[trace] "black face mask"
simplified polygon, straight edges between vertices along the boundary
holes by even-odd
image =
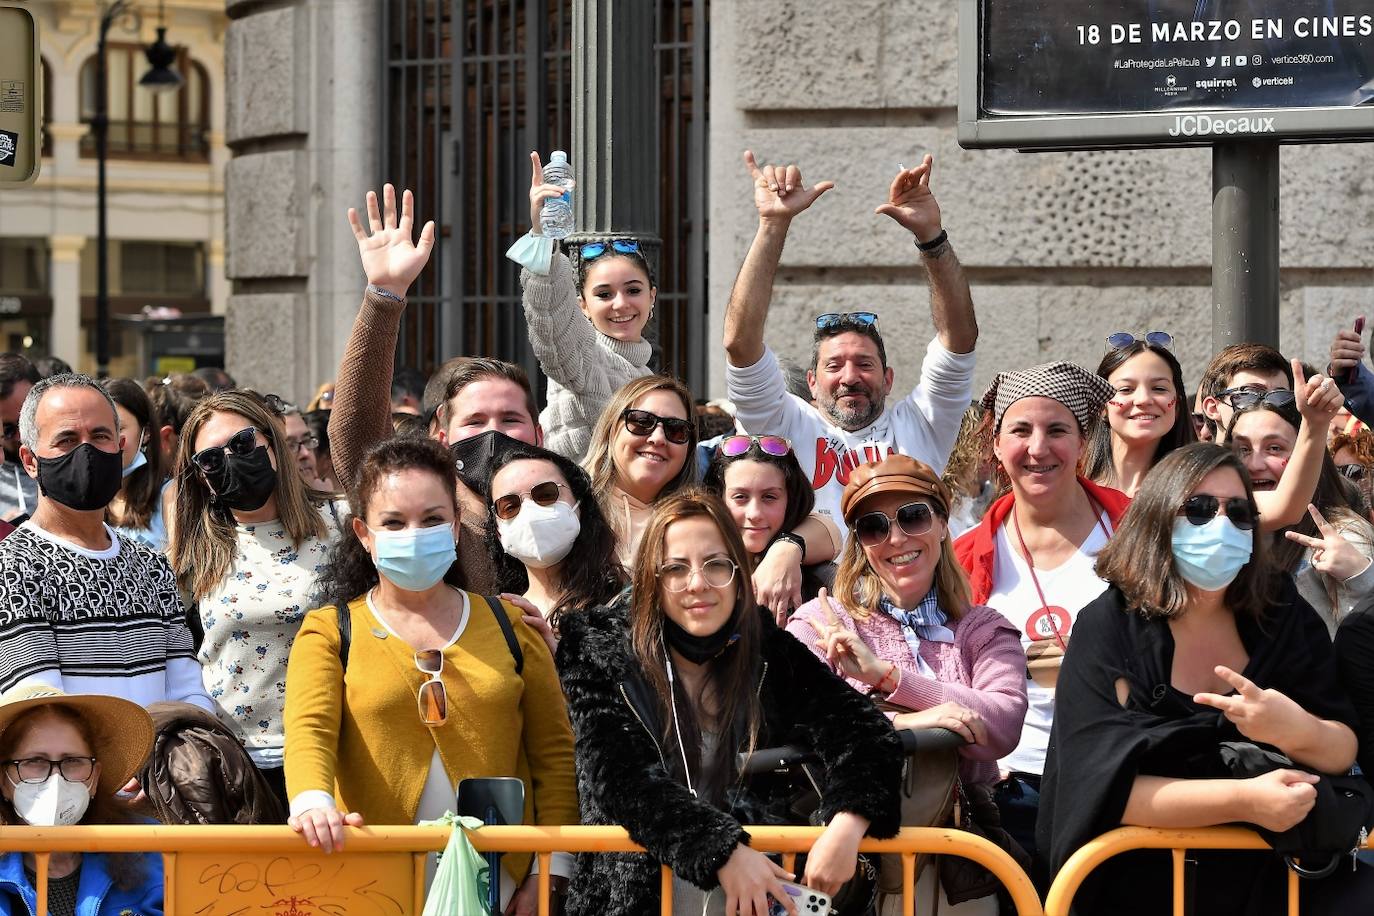
[[[83,443],[63,455],[53,458],[37,457],[39,487],[42,494],[67,507],[81,511],[104,509],[119,491],[123,481],[121,452],[106,452],[89,443]]]
[[[665,615],[663,622],[663,634],[667,645],[689,661],[698,665],[703,664],[721,655],[738,641],[740,637],[738,627],[740,612],[738,606],[727,621],[714,633],[704,636],[696,636],[689,633]]]
[[[457,475],[461,482],[471,490],[484,498],[489,496],[491,472],[497,458],[509,449],[523,446],[523,443],[495,430],[490,430],[474,436],[459,440],[451,444],[449,449],[454,458]]]
[[[261,508],[268,500],[274,491],[277,483],[277,472],[270,464],[267,446],[259,446],[246,456],[227,454],[221,472],[207,478],[215,494],[215,501],[228,509],[249,512]]]

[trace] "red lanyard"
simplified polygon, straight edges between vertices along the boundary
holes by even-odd
[[[1020,548],[1039,599],[1053,631],[1054,640],[1062,651],[1068,651],[1062,636],[1056,615],[1049,610],[1049,606],[1036,572],[1033,558],[1025,543],[1019,524],[1014,504],[1011,513],[1014,528],[1017,535]],[[1102,521],[1102,511],[1090,494],[1088,498],[1094,511],[1095,520],[1105,537],[1109,539],[1111,535]]]

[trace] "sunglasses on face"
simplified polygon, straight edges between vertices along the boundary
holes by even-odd
[[[658,569],[658,576],[664,587],[671,592],[682,592],[689,587],[694,576],[699,575],[705,584],[714,588],[722,588],[730,584],[736,574],[737,568],[734,562],[727,558],[714,558],[709,560],[700,567],[694,567],[687,563],[677,562],[665,564]]]
[[[1222,500],[1212,495],[1199,494],[1187,498],[1178,514],[1184,516],[1192,525],[1201,526],[1207,524],[1221,511],[1223,502],[1226,516],[1239,530],[1252,530],[1257,522],[1257,507],[1247,498],[1239,497]]]
[[[1364,465],[1356,463],[1339,465],[1338,464],[1337,469],[1341,475],[1350,480],[1355,481],[1360,481],[1364,480],[1368,473],[1368,468]]]
[[[1268,391],[1247,386],[1223,390],[1217,398],[1237,410],[1246,410],[1261,404],[1283,407],[1295,404],[1295,397],[1292,391],[1281,389]]]
[[[640,244],[634,239],[614,239],[607,242],[592,242],[582,245],[579,250],[582,261],[588,261],[593,260],[610,252],[618,254],[637,254],[642,256]]]
[[[622,420],[627,431],[634,435],[647,438],[652,435],[656,427],[662,426],[665,437],[669,443],[680,445],[688,442],[692,431],[692,424],[688,421],[680,418],[662,417],[645,410],[628,408],[622,412]]]
[[[1138,338],[1132,332],[1118,331],[1111,334],[1107,337],[1107,344],[1114,349],[1122,349],[1128,347],[1137,342],[1172,350],[1173,337],[1167,332],[1161,331],[1148,331],[1143,338]]]
[[[859,516],[854,523],[854,533],[861,546],[874,547],[886,542],[889,538],[894,520],[904,533],[910,536],[920,536],[930,531],[933,521],[933,509],[929,504],[922,502],[913,502],[899,507],[891,517],[878,509]]]
[[[196,453],[191,458],[192,463],[209,477],[219,474],[224,468],[226,460],[226,453],[241,457],[249,456],[258,447],[256,436],[258,430],[254,427],[248,427],[234,434],[224,445],[210,447]]]
[[[878,317],[876,313],[865,311],[836,313],[825,313],[816,318],[816,331],[825,332],[848,326],[872,327],[876,328],[878,321]]]
[[[524,493],[511,493],[495,499],[492,504],[494,514],[498,519],[507,520],[514,518],[519,512],[524,499],[530,499],[539,506],[548,507],[559,501],[560,491],[566,487],[553,481],[547,481],[536,485]]]
[[[726,437],[717,448],[724,457],[736,457],[749,451],[752,446],[756,444],[761,452],[776,457],[783,457],[791,452],[790,442],[784,437],[767,435],[761,436],[734,435]]]
[[[418,696],[419,713],[422,723],[428,726],[440,726],[446,723],[447,715],[447,698],[446,689],[440,677],[443,669],[444,660],[442,652],[437,649],[421,649],[414,653],[415,665],[420,672],[429,675],[429,680],[422,684]]]

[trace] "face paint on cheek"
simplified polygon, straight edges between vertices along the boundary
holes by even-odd
[[[1282,470],[1286,469],[1291,459],[1289,458],[1277,458],[1279,468]]]
[[[1127,411],[1130,407],[1130,405],[1124,402],[1114,400],[1110,400],[1106,403],[1122,411]]]
[[[1173,398],[1164,404],[1164,409],[1169,410],[1173,409],[1177,402],[1177,398]]]

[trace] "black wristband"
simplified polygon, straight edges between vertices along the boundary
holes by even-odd
[[[922,242],[917,239],[914,242],[916,248],[923,252],[929,252],[945,244],[948,240],[948,235],[946,230],[942,229],[940,233],[935,238],[928,242]]]
[[[775,544],[781,541],[787,542],[796,545],[801,551],[804,558],[806,550],[805,540],[799,535],[793,532],[787,531],[779,531],[772,539],[769,544],[770,549]]]

